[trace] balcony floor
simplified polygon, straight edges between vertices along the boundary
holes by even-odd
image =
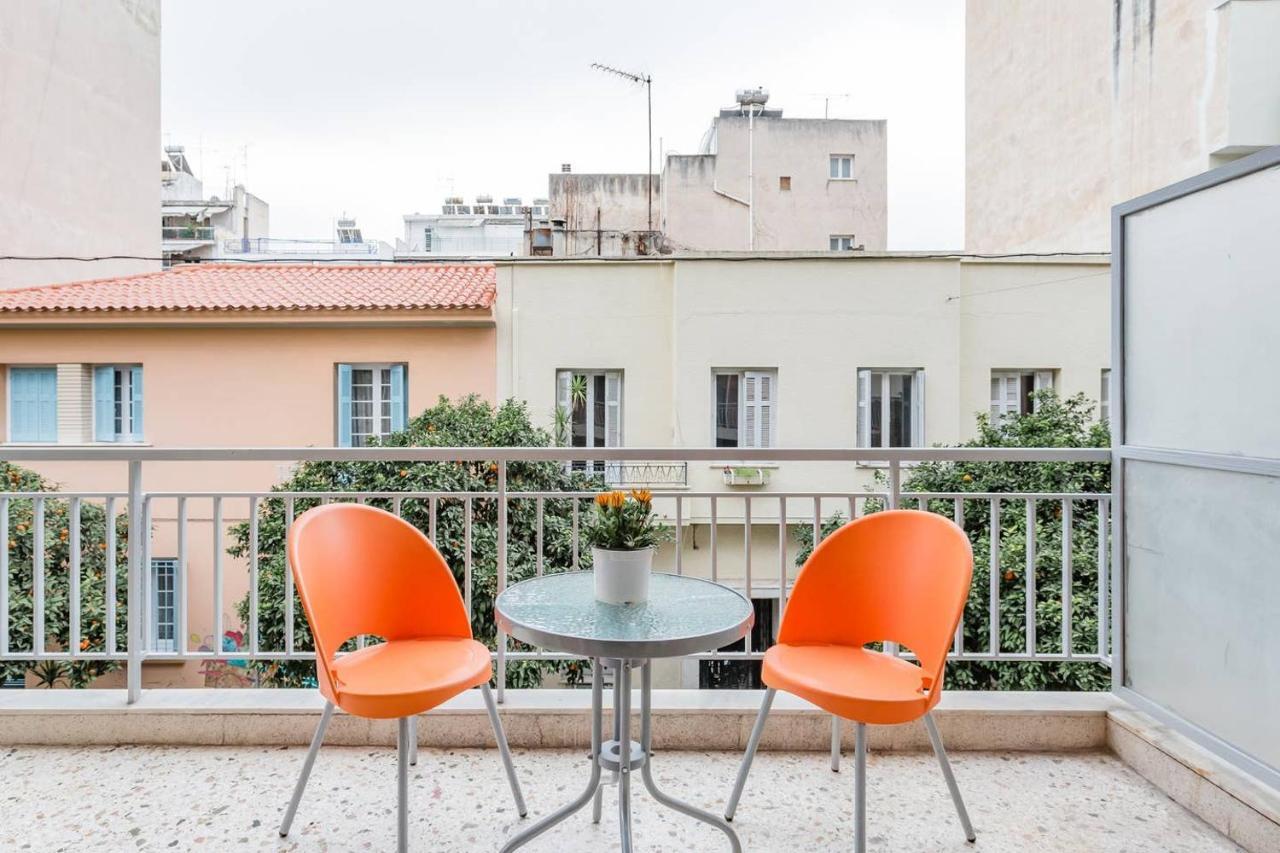
[[[0,752],[0,778],[4,778],[0,849],[69,850],[385,850],[393,847],[395,778],[393,749],[327,747],[321,752],[290,839],[279,839],[276,828],[304,753],[299,748],[153,747],[13,747]],[[870,850],[1092,851],[1222,851],[1239,849],[1111,756],[1099,753],[1044,754],[971,752],[951,756],[978,834],[977,848],[965,845],[942,779],[931,754],[873,754],[868,758]],[[758,756],[735,822],[746,851],[802,851],[851,849],[852,779],[849,756],[840,775],[832,774],[822,753],[763,752]],[[410,778],[411,850],[494,851],[519,825],[499,764],[496,750],[423,750]],[[670,793],[716,811],[723,807],[739,756],[728,752],[672,752],[655,755],[656,781]],[[562,750],[517,751],[516,762],[534,819],[580,792],[587,769],[582,752]],[[636,847],[647,852],[725,849],[721,833],[655,804],[636,779],[640,791],[633,794]],[[524,849],[560,853],[617,849],[615,799],[607,788],[604,821],[593,827],[586,809]]]

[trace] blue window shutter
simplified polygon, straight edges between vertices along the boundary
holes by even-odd
[[[391,427],[393,432],[401,431],[405,428],[407,420],[407,397],[405,385],[405,365],[401,364],[391,365],[390,399],[391,407]]]
[[[144,434],[143,383],[143,370],[141,366],[130,368],[131,374],[131,396],[130,405],[132,429],[131,441],[142,442]]]
[[[337,415],[338,427],[337,431],[339,447],[351,447],[352,395],[351,387],[352,377],[352,369],[350,364],[338,364],[338,398]]]
[[[10,371],[10,395],[12,423],[10,427],[10,439],[16,442],[57,442],[57,417],[56,368],[15,368]]]
[[[114,424],[114,368],[110,366],[95,366],[93,380],[94,440],[102,442],[115,441]]]

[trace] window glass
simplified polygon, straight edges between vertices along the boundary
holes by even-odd
[[[888,375],[890,416],[889,447],[907,447],[911,445],[912,428],[911,419],[912,395],[912,377],[904,374],[892,374]]]
[[[593,376],[593,397],[592,404],[594,426],[592,446],[599,447],[606,447],[606,399],[605,376],[602,372]]]
[[[883,388],[884,374],[876,372],[872,374],[870,393],[870,410],[869,414],[870,428],[870,447],[883,447]]]
[[[715,447],[739,447],[739,376],[735,374],[719,374],[715,377],[716,383],[716,414]]]
[[[352,422],[351,435],[351,443],[353,447],[363,447],[374,434],[373,416],[374,412],[374,399],[373,370],[368,368],[353,368],[351,375]]]

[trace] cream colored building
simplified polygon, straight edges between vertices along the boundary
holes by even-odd
[[[3,255],[77,257],[124,255],[159,258],[161,238],[155,226],[160,194],[155,177],[155,154],[160,143],[160,0],[132,0],[128,2],[79,3],[7,2],[0,5],[0,241]],[[159,261],[118,259],[88,262],[69,260],[0,261],[0,289],[158,270]]]
[[[1110,250],[1110,206],[1280,142],[1280,0],[968,0],[966,24],[966,249],[977,253]]]

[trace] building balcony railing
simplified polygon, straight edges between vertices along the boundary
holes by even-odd
[[[376,255],[379,250],[377,241],[346,242],[323,240],[289,239],[260,237],[254,238],[225,239],[222,244],[222,251],[225,255],[256,254],[291,255],[328,254],[360,256],[365,255]]]
[[[143,664],[159,661],[305,662],[315,656],[297,640],[302,616],[282,554],[283,531],[307,507],[339,501],[365,502],[411,518],[450,558],[474,625],[478,602],[524,577],[587,568],[590,557],[580,538],[594,495],[613,477],[653,484],[655,510],[671,528],[671,541],[659,555],[655,570],[697,574],[739,589],[780,620],[798,569],[799,540],[819,541],[841,520],[892,507],[923,509],[953,518],[970,532],[975,552],[975,584],[951,652],[952,661],[1076,663],[1110,667],[1112,631],[1109,561],[1110,492],[903,492],[903,466],[912,462],[1024,463],[1110,463],[1109,451],[1098,449],[734,449],[735,461],[830,470],[847,464],[851,482],[860,465],[883,463],[882,481],[873,488],[787,490],[741,491],[689,489],[685,484],[690,463],[724,464],[724,449],[591,448],[602,476],[597,487],[574,491],[532,491],[522,487],[531,462],[573,465],[582,448],[271,448],[203,449],[3,447],[0,458],[19,464],[58,462],[119,463],[127,490],[94,492],[0,491],[0,661],[32,663],[103,661],[126,665],[129,701],[140,696]],[[482,470],[492,486],[484,490],[406,489],[298,491],[143,490],[144,473],[152,467],[172,473],[174,463],[284,462],[443,463]],[[563,660],[567,657],[516,646],[500,633],[492,645],[500,694],[511,662]],[[773,636],[758,626],[739,648],[690,656],[701,661],[758,661]],[[1037,530],[1056,527],[1057,554],[1039,554]],[[14,644],[12,627],[28,624],[30,644]],[[156,577],[153,559],[173,554],[166,576]],[[201,644],[190,639],[197,622],[214,639]],[[227,605],[229,589],[243,607],[238,618]],[[64,613],[56,630],[50,619]]]
[[[162,240],[200,241],[213,242],[215,238],[213,227],[193,226],[162,226]]]

